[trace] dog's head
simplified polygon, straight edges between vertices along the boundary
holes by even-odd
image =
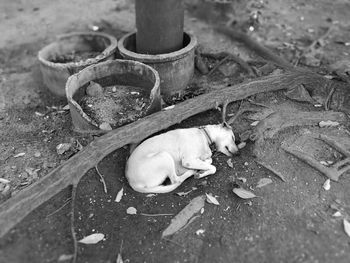
[[[216,146],[217,151],[218,151],[228,156],[232,156],[234,154],[238,152],[238,148],[235,142],[235,137],[231,127],[225,122],[224,123],[219,125],[214,125],[217,126],[213,130],[214,139],[213,140]]]

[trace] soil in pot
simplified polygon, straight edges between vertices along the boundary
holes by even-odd
[[[151,102],[149,96],[143,88],[125,85],[117,85],[107,86],[102,88],[99,84],[90,81],[90,87],[87,88],[87,94],[82,97],[78,103],[79,103],[83,111],[94,121],[99,125],[108,123],[111,128],[116,128],[132,122],[145,116],[147,109]],[[95,85],[93,89],[88,90]]]
[[[50,59],[51,62],[56,63],[69,63],[73,62],[75,63],[79,63],[88,59],[94,58],[98,56],[101,52],[97,51],[72,51],[72,52],[65,54],[58,54],[54,56]]]

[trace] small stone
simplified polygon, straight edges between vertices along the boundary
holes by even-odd
[[[69,143],[62,143],[56,146],[56,150],[59,155],[61,155],[68,151],[73,146]]]
[[[99,127],[101,130],[112,130],[112,128],[110,124],[106,122],[104,122],[100,124]]]
[[[90,83],[88,87],[86,89],[86,93],[88,96],[95,97],[99,97],[103,96],[103,90],[102,86],[97,83],[96,83],[92,81],[90,81]]]
[[[41,157],[41,153],[38,151],[34,153],[34,157],[38,158]]]
[[[237,145],[238,149],[241,149],[245,147],[246,146],[246,142],[242,142]]]

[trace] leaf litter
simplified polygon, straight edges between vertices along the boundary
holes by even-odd
[[[191,200],[189,204],[184,207],[173,219],[171,219],[170,225],[164,230],[162,234],[162,238],[173,234],[184,228],[190,221],[194,216],[197,213],[204,207],[205,203],[205,195],[200,195],[202,196],[198,196]]]
[[[343,219],[344,230],[346,234],[350,237],[350,223],[347,219]]]
[[[211,194],[206,194],[206,201],[211,204],[218,205],[220,205],[216,198],[217,197],[215,197],[210,193]]]
[[[234,193],[238,196],[243,199],[248,199],[257,197],[253,192],[246,190],[242,188],[233,188],[233,193]]]
[[[127,207],[126,213],[132,215],[138,214],[137,213],[137,209],[133,207],[129,207],[128,209]]]
[[[115,202],[120,202],[123,196],[123,188],[121,188],[121,189],[117,194],[115,200]]]
[[[263,187],[272,183],[273,181],[269,178],[261,178],[258,182],[256,187],[259,188]]]
[[[95,244],[103,240],[105,236],[104,234],[100,233],[96,233],[89,235],[78,241],[79,243],[88,244]]]

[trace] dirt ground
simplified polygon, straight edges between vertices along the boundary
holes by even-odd
[[[109,155],[98,165],[100,173],[104,175],[108,191],[106,195],[95,169],[90,170],[79,183],[75,205],[75,229],[78,240],[93,233],[103,233],[106,239],[94,245],[79,244],[77,262],[115,262],[119,252],[126,262],[350,262],[350,238],[343,229],[343,219],[350,219],[350,172],[343,175],[338,182],[332,182],[329,191],[322,188],[326,178],[314,169],[283,151],[280,145],[291,145],[308,150],[325,159],[336,156],[334,152],[324,151],[320,143],[309,139],[310,134],[324,134],[342,139],[342,144],[350,150],[350,136],[346,128],[320,128],[316,126],[291,127],[259,144],[250,141],[233,160],[233,168],[227,164],[228,157],[218,154],[214,154],[214,164],[217,168],[216,174],[202,180],[188,179],[173,193],[150,196],[137,193],[130,188],[124,175],[127,148],[120,149]],[[55,147],[61,143],[79,142],[84,147],[95,138],[73,132],[69,111],[61,109],[68,103],[50,94],[43,84],[36,53],[57,36],[67,32],[90,30],[95,25],[118,38],[135,28],[133,2],[124,0],[74,0],[45,1],[41,0],[24,1],[18,0],[8,1],[2,0],[0,6],[0,177],[10,181],[10,191],[0,195],[0,204],[35,182],[73,155],[78,150],[72,149],[59,156]],[[346,0],[329,1],[323,0],[301,1],[235,1],[231,4],[222,5],[200,0],[187,1],[185,28],[196,35],[203,49],[209,52],[228,51],[239,55],[244,59],[254,58],[243,47],[212,30],[211,24],[228,21],[233,16],[237,27],[244,29],[253,29],[252,36],[290,61],[294,60],[297,53],[331,28],[318,51],[313,56],[300,61],[300,66],[313,66],[314,70],[326,74],[329,67],[345,72],[350,69],[350,3]],[[35,210],[0,240],[0,262],[71,262],[73,250],[70,216],[71,210],[69,187]],[[166,239],[161,239],[161,234],[173,217],[195,197],[206,193],[216,195],[220,205],[205,204],[204,212],[183,230]],[[293,110],[316,111],[315,105],[288,100],[281,91],[254,97],[255,101],[263,104],[274,111]],[[208,111],[188,119],[175,127],[190,127],[220,122],[220,112]],[[236,183],[253,192],[259,197],[247,200],[238,197],[231,191]],[[233,125],[234,132],[241,134],[253,120],[241,117]],[[285,181],[256,162],[258,158],[271,166],[285,177]],[[226,67],[221,67],[216,74],[217,79],[229,78]],[[270,178],[272,183],[259,188],[257,184],[261,178]],[[122,200],[118,203],[114,199],[121,188],[125,190]],[[228,113],[234,113],[240,105],[234,102],[228,109]],[[130,215],[126,213],[127,207],[136,207],[138,214]],[[174,193],[190,191],[194,187],[198,188],[184,197]],[[148,216],[139,214],[172,214],[160,216]],[[335,211],[342,213],[340,217],[333,217]],[[238,66],[230,65],[229,70],[236,70]],[[195,234],[198,229],[204,230],[203,234]],[[257,13],[260,21],[252,19]],[[350,108],[349,101],[345,101],[346,106]]]

